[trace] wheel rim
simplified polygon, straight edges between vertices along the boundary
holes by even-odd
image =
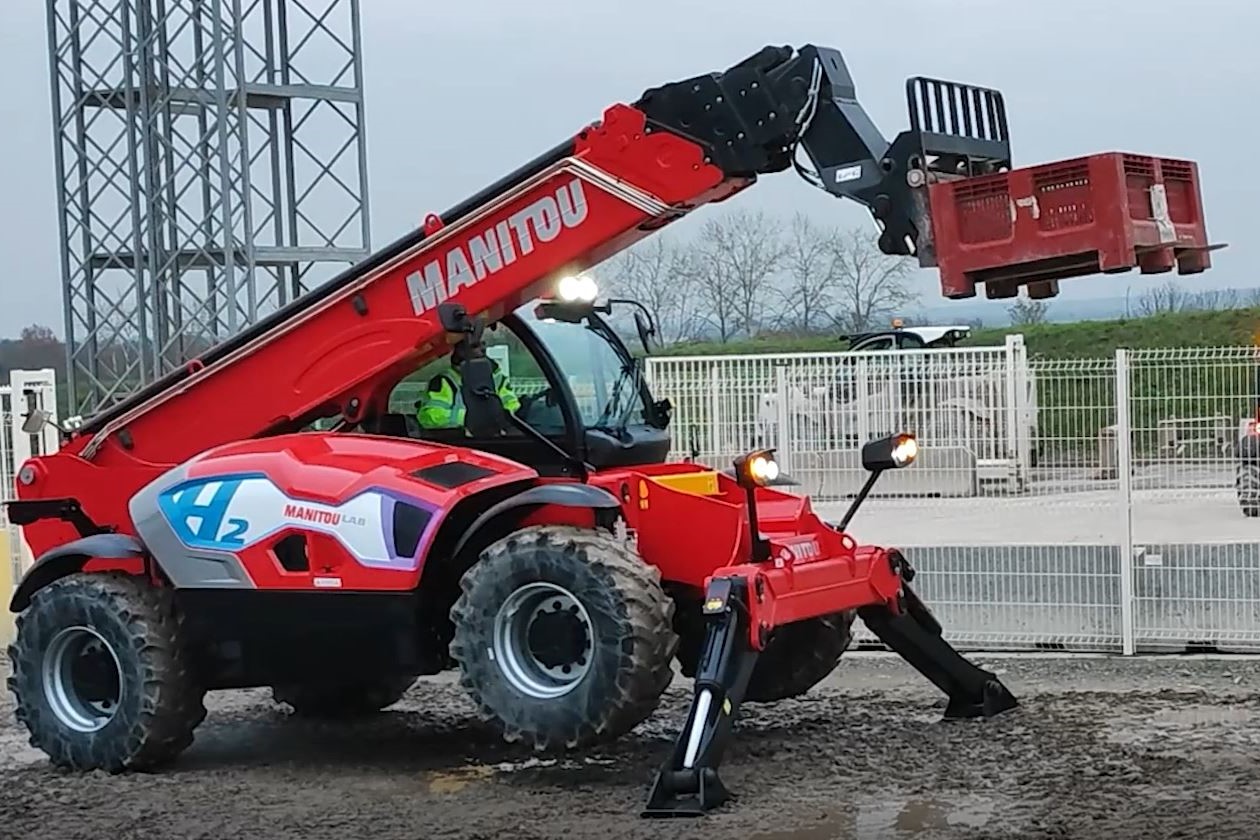
[[[504,676],[517,691],[535,699],[550,699],[565,695],[581,682],[590,668],[593,649],[593,626],[587,610],[571,592],[556,584],[537,582],[521,586],[506,599],[496,615],[493,638],[493,654]]]
[[[116,715],[121,696],[122,672],[116,653],[100,634],[87,627],[77,626],[61,630],[50,642],[42,662],[42,679],[47,702],[52,712],[63,725],[77,732],[90,733],[104,728]]]

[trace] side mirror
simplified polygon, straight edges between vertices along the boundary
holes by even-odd
[[[21,428],[23,432],[29,435],[37,434],[42,431],[43,427],[49,423],[51,419],[50,415],[42,409],[32,408],[27,414],[22,424]]]
[[[483,355],[464,360],[460,367],[461,389],[465,407],[465,428],[470,435],[477,438],[496,437],[506,431],[508,423],[505,411],[494,384],[494,369],[492,361]]]
[[[874,474],[885,470],[902,468],[912,463],[918,455],[918,443],[913,434],[901,433],[870,441],[862,447],[862,464],[864,469]]]
[[[634,312],[634,319],[637,332],[645,354],[651,355],[652,351],[652,338],[655,333],[655,329],[648,322],[641,312]]]

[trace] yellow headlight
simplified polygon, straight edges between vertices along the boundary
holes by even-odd
[[[763,485],[773,481],[779,476],[779,467],[776,460],[767,455],[759,454],[747,461],[747,468],[749,477],[758,484]]]
[[[917,456],[919,449],[916,437],[906,434],[901,436],[892,450],[891,456],[898,467],[904,466],[914,461]]]

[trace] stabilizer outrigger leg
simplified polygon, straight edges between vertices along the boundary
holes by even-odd
[[[694,701],[671,755],[655,778],[643,817],[698,817],[736,797],[722,783],[717,770],[759,653],[750,642],[749,582],[741,577],[724,577],[711,580],[703,608],[706,624],[704,644],[696,677]],[[903,576],[896,602],[858,607],[858,615],[879,638],[948,696],[945,719],[990,717],[1015,707],[1018,702],[996,675],[971,663],[942,638],[940,624],[905,581],[914,574],[904,559],[894,555],[893,564]]]
[[[883,605],[860,607],[857,614],[876,636],[946,694],[948,702],[944,717],[948,719],[990,717],[1015,707],[1018,701],[996,675],[967,660],[951,645],[942,638],[942,628],[925,604],[908,585],[903,585],[900,612],[895,612]]]
[[[695,680],[693,704],[670,758],[658,773],[642,817],[697,817],[735,797],[723,785],[717,772],[734,720],[744,696],[759,652],[749,644],[748,582],[742,578],[717,578],[710,582],[703,607],[705,636]]]

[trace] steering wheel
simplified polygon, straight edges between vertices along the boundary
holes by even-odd
[[[520,397],[520,408],[516,414],[523,419],[527,418],[533,409],[534,405],[541,400],[544,405],[548,407],[554,407],[558,405],[551,388],[546,389],[532,394],[528,394]]]

